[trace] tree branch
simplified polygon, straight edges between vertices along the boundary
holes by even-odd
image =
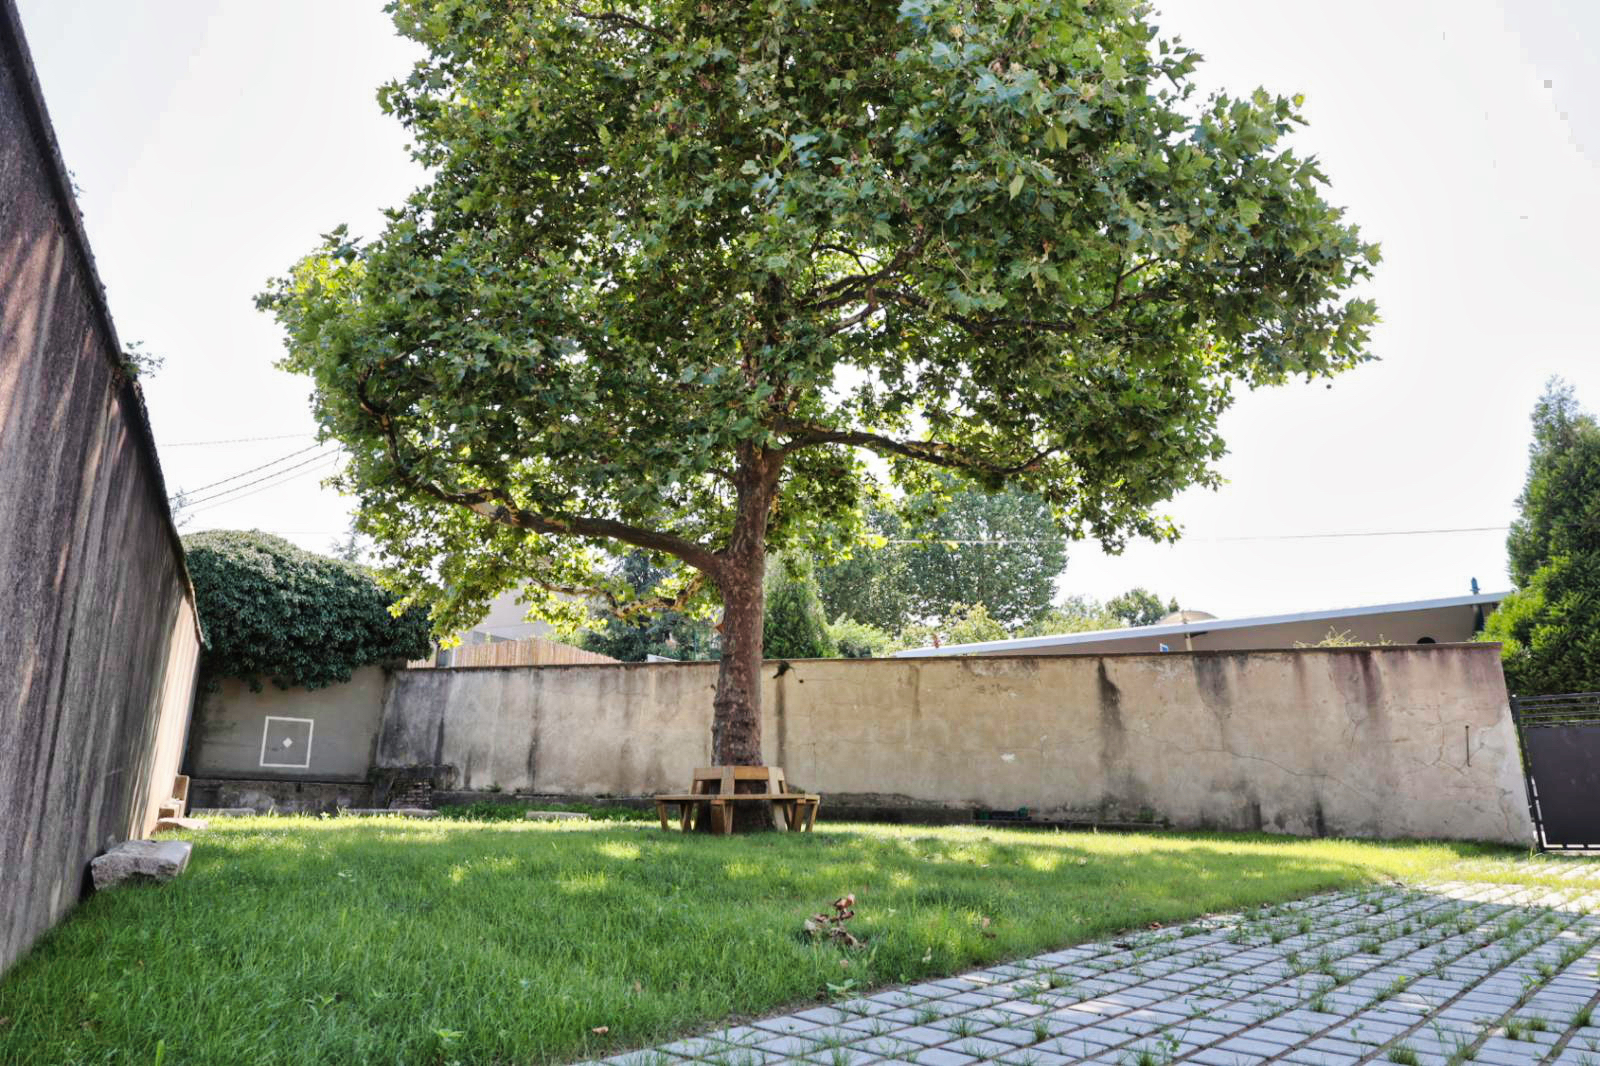
[[[570,15],[592,21],[616,24],[640,31],[663,41],[671,41],[670,36],[662,30],[633,17],[613,12],[589,12],[575,6],[570,9]]]
[[[715,578],[723,571],[722,558],[719,553],[674,534],[640,528],[615,520],[583,516],[553,516],[527,510],[517,505],[508,492],[498,488],[451,490],[418,476],[403,459],[394,421],[387,412],[370,401],[366,391],[367,378],[363,377],[357,389],[362,409],[377,425],[386,443],[386,449],[401,481],[413,490],[445,502],[462,506],[496,523],[548,535],[562,535],[611,540],[670,555]]]
[[[644,597],[625,602],[609,589],[602,586],[583,586],[561,585],[547,581],[536,576],[529,579],[532,583],[549,592],[587,599],[597,598],[605,600],[613,615],[624,620],[644,611],[662,610],[681,611],[703,587],[706,579],[704,572],[696,570],[690,580],[675,597],[655,596]]]
[[[1063,450],[1061,446],[1047,448],[1019,463],[1003,464],[967,453],[948,443],[933,441],[901,440],[879,434],[857,430],[836,430],[804,423],[788,422],[779,425],[778,430],[791,435],[782,450],[787,453],[806,447],[823,444],[842,444],[864,448],[882,455],[904,457],[950,469],[1001,476],[1012,476],[1037,470],[1047,459]]]

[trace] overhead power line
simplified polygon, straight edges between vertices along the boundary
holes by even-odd
[[[1490,532],[1505,532],[1510,526],[1495,526],[1380,531],[1358,531],[1213,537],[1184,537],[1178,543],[1242,542],[1410,536]],[[1005,546],[1056,543],[1066,542],[1066,538],[1021,538],[973,539],[930,537],[918,539],[888,539],[887,544],[910,545],[933,545],[940,544]]]
[[[338,452],[323,452],[295,464],[275,470],[264,476],[206,496],[191,500],[186,499],[182,502],[188,507],[192,507],[228,496],[281,475],[330,458],[337,459]]]
[[[204,491],[239,479],[277,465],[289,459],[321,447],[321,444],[313,444],[255,467],[217,481],[191,489],[186,489],[169,497],[169,503],[175,501],[181,497]]]
[[[224,445],[293,439],[316,436],[316,432],[301,432],[296,433],[240,438],[169,443],[161,446],[167,448]]]
[[[244,487],[218,495],[225,498],[212,497],[212,502],[194,509],[193,513],[200,513],[236,502],[243,499],[281,486],[304,477],[324,472],[336,468],[341,456],[335,454],[317,457],[314,462],[318,465],[282,476],[274,474],[262,480],[268,482],[248,491],[241,491]]]

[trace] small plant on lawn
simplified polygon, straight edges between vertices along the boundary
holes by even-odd
[[[913,1020],[915,1025],[922,1026],[931,1024],[939,1020],[942,1016],[939,1011],[929,1007],[923,1007],[916,1012]]]
[[[1548,1023],[1546,1019],[1539,1015],[1535,1014],[1530,1016],[1525,1019],[1524,1026],[1529,1032],[1544,1032],[1548,1030]]]
[[[1033,1038],[1033,1044],[1041,1043],[1048,1039],[1051,1035],[1051,1030],[1049,1024],[1042,1019],[1034,1019],[1031,1024],[1031,1031]]]
[[[1408,1046],[1401,1044],[1390,1049],[1387,1055],[1388,1060],[1401,1066],[1420,1066],[1420,1060],[1416,1051]]]
[[[1593,1007],[1586,1005],[1577,1010],[1573,1017],[1572,1022],[1573,1027],[1578,1028],[1586,1027],[1592,1025],[1592,1015]]]
[[[1522,1025],[1518,1019],[1508,1019],[1504,1025],[1504,1034],[1506,1039],[1514,1041],[1519,1041],[1523,1039],[1524,1035],[1524,1030]]]

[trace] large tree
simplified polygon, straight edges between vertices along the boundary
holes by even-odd
[[[393,580],[449,630],[524,578],[553,593],[628,596],[604,571],[605,548],[631,545],[684,563],[676,606],[705,594],[722,601],[722,651],[711,752],[717,763],[758,763],[763,573],[770,550],[836,548],[877,468],[912,493],[945,471],[992,490],[1012,483],[1045,499],[1064,533],[1118,545],[1131,535],[1174,535],[1153,508],[1187,485],[1217,483],[1218,418],[1238,389],[1337,373],[1362,360],[1373,307],[1348,295],[1377,254],[1323,197],[1319,165],[1285,148],[1300,101],[1259,91],[1243,99],[1194,93],[1195,52],[1159,36],[1136,0],[721,0],[391,0],[394,21],[427,55],[380,94],[431,175],[366,243],[338,228],[261,297],[288,333],[287,368],[310,376],[320,426],[351,455],[344,479]]]
[[[1535,407],[1528,477],[1518,503],[1520,512],[1507,538],[1511,575],[1517,587],[1489,618],[1483,638],[1501,642],[1507,685],[1516,694],[1529,695],[1600,690],[1600,421],[1581,409],[1570,386],[1553,379]]]

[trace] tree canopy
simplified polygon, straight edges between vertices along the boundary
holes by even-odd
[[[263,678],[283,687],[317,688],[349,680],[354,670],[370,664],[426,657],[432,647],[426,611],[408,610],[396,616],[390,611],[395,599],[361,566],[305,551],[282,538],[258,532],[207,531],[182,538],[207,644],[202,655],[202,672],[208,683],[227,677],[243,679],[258,689]]]
[[[714,594],[725,606],[713,757],[758,762],[762,573],[768,549],[833,550],[859,530],[858,511],[878,468],[909,493],[930,489],[944,472],[993,490],[1011,483],[1041,497],[1064,533],[1118,546],[1130,536],[1174,536],[1158,505],[1185,486],[1217,484],[1218,418],[1237,390],[1338,373],[1363,360],[1373,305],[1350,295],[1378,254],[1324,197],[1320,166],[1284,145],[1302,119],[1298,97],[1197,95],[1194,51],[1160,35],[1136,0],[848,0],[646,0],[622,6],[534,0],[391,0],[395,26],[427,51],[410,73],[383,88],[380,103],[404,125],[428,178],[366,242],[339,226],[260,297],[287,332],[286,368],[310,376],[320,425],[350,453],[343,483],[361,498],[360,521],[410,602],[429,604],[441,631],[462,627],[499,592],[530,577],[552,596],[537,607],[558,612],[557,591],[634,595],[604,564],[617,543],[673,556],[687,564],[670,606]]]
[[[1520,512],[1508,536],[1509,569],[1518,588],[1489,616],[1483,638],[1503,642],[1502,654],[1507,683],[1513,693],[1528,695],[1600,690],[1600,421],[1580,408],[1570,386],[1553,379],[1535,408],[1528,477],[1518,503]]]

